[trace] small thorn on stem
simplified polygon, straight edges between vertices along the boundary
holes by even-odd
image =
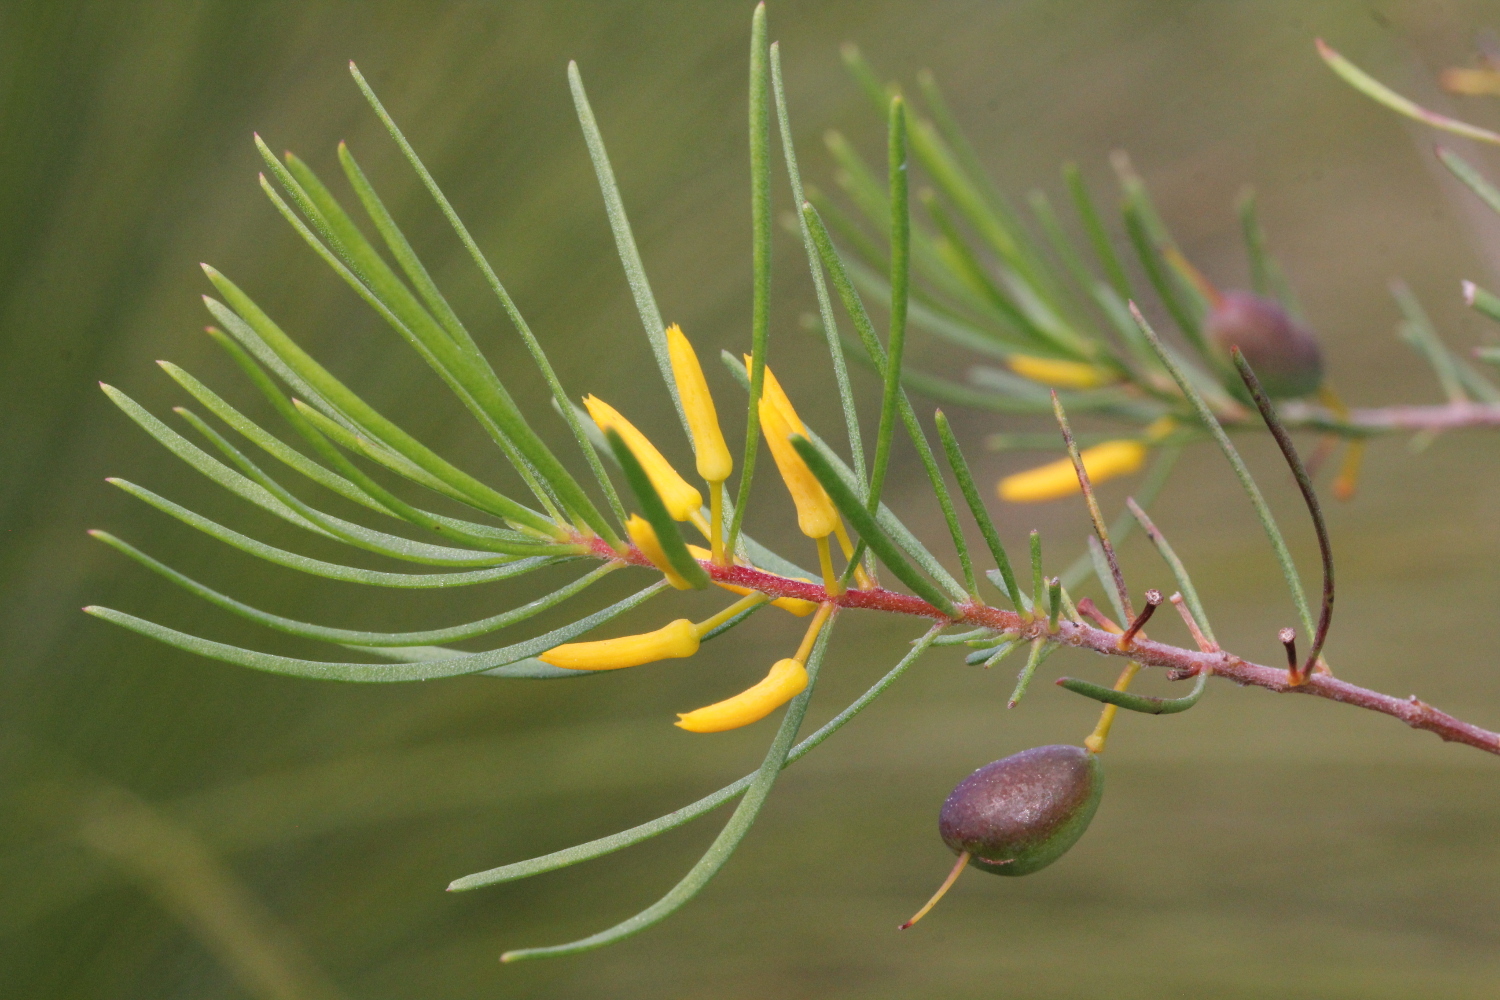
[[[1299,666],[1296,649],[1296,632],[1294,628],[1288,627],[1280,630],[1278,636],[1286,651],[1288,664],[1289,683],[1294,686],[1298,686],[1304,682],[1299,673]]]
[[[1147,603],[1120,637],[1118,644],[1118,648],[1123,651],[1129,649],[1135,637],[1155,612],[1156,607],[1160,605],[1163,599],[1161,593],[1157,590],[1153,589],[1147,591],[1145,596]]]
[[[908,920],[899,926],[898,930],[907,930],[923,918],[941,899],[952,886],[967,865],[971,858],[971,854],[966,851],[959,855],[953,868],[936,892],[921,909]]]

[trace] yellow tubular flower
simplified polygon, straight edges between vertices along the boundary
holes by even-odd
[[[786,597],[772,600],[773,605],[789,612],[798,617],[804,617],[816,610],[818,606],[816,602]],[[746,596],[758,592],[748,588],[720,581],[714,581],[715,585],[730,592]],[[698,546],[689,544],[688,549],[695,559],[702,561],[708,560],[711,555],[709,551]],[[813,582],[803,577],[795,577],[803,582]]]
[[[1010,356],[1006,364],[1018,375],[1053,388],[1088,389],[1098,387],[1113,381],[1108,373],[1094,365],[1078,362],[1023,355]]]
[[[760,720],[804,690],[809,678],[803,663],[792,657],[776,661],[766,677],[754,686],[728,699],[688,713],[680,713],[676,725],[691,732],[702,733],[720,732],[741,727]]]
[[[691,585],[671,566],[651,525],[641,516],[632,514],[626,522],[627,532],[632,542],[652,564],[656,568],[662,572],[669,583],[676,589],[682,590],[691,589]]]
[[[1054,462],[1005,477],[1000,481],[998,491],[1002,500],[1020,503],[1040,502],[1066,497],[1080,491],[1077,475],[1070,458],[1063,458]],[[1142,442],[1133,440],[1118,440],[1108,442],[1083,450],[1080,457],[1092,483],[1097,484],[1106,480],[1136,471],[1144,461],[1148,450]]]
[[[781,411],[769,397],[763,395],[758,408],[761,426],[765,433],[772,456],[797,508],[799,528],[807,536],[815,539],[824,538],[835,530],[839,518],[833,503],[809,468],[792,446],[789,439],[796,431],[791,427]]]
[[[584,398],[584,403],[597,426],[604,432],[614,429],[621,437],[644,469],[672,518],[678,521],[686,521],[703,506],[700,492],[685,481],[642,433],[608,404],[590,394]]]
[[[726,480],[732,472],[733,461],[724,439],[717,417],[715,407],[698,359],[692,346],[677,324],[672,324],[666,331],[669,354],[675,380],[689,427],[699,475],[711,485]]]
[[[540,655],[539,659],[555,667],[583,670],[609,670],[631,667],[670,658],[683,658],[695,655],[700,645],[695,625],[687,619],[678,619],[653,632],[605,640],[560,645]]]

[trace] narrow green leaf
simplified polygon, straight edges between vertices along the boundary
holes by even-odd
[[[1133,296],[1129,280],[1096,208],[1080,169],[1073,163],[1066,163],[1061,170],[1076,212],[1083,226],[1103,270],[1115,292],[1122,301],[1129,301]]]
[[[747,775],[707,796],[656,819],[617,833],[543,856],[469,875],[456,880],[448,886],[449,891],[464,891],[521,879],[570,866],[615,852],[679,827],[719,807],[745,791],[757,777],[758,772]],[[805,756],[861,712],[889,688],[932,644],[944,626],[940,623],[932,627],[895,666],[858,698],[822,727],[793,748],[783,766],[788,766]]]
[[[1177,292],[1168,276],[1159,246],[1152,239],[1139,202],[1128,197],[1122,207],[1122,214],[1129,239],[1153,289],[1181,332],[1205,358],[1210,356],[1198,319],[1194,317]]]
[[[811,275],[845,420],[853,468],[861,484],[860,496],[864,497],[866,472],[863,445],[854,397],[825,279],[821,262],[804,214],[805,198],[793,141],[781,71],[779,43],[773,43],[770,48],[770,63],[772,86],[783,152],[794,204],[798,207],[798,222]]]
[[[1184,711],[1194,706],[1202,696],[1208,676],[1208,672],[1201,672],[1189,695],[1174,699],[1168,699],[1125,692],[1069,677],[1058,678],[1056,684],[1068,690],[1100,702],[1114,705],[1132,711],[1147,714],[1171,714]]]
[[[374,586],[419,589],[439,589],[485,583],[514,577],[548,565],[570,561],[578,556],[547,556],[508,560],[496,556],[496,567],[462,572],[428,573],[402,573],[370,570],[318,560],[265,544],[217,523],[135,484],[116,478],[110,478],[106,481],[180,521],[246,553],[274,564],[328,579]]]
[[[1192,404],[1201,422],[1210,432],[1229,462],[1246,493],[1270,541],[1291,594],[1306,635],[1315,635],[1315,630],[1305,594],[1293,560],[1271,512],[1258,486],[1221,425],[1200,394],[1162,345],[1157,335],[1137,309],[1133,314],[1142,331],[1185,396]]]
[[[617,250],[653,355],[685,432],[689,430],[671,364],[663,320],[652,290],[623,202],[603,138],[589,100],[576,61],[569,61],[568,80],[575,109],[602,196]]]
[[[1017,683],[1007,703],[1007,708],[1014,708],[1024,696],[1036,671],[1046,658],[1059,647],[1059,643],[1049,642],[1045,637],[1036,637],[1031,643],[1029,655],[1026,663],[1018,675]]]
[[[1491,319],[1500,322],[1500,297],[1477,285],[1471,281],[1464,281],[1461,286],[1466,304]]]
[[[660,579],[639,592],[596,613],[531,639],[495,650],[418,663],[342,663],[306,660],[253,651],[193,636],[115,610],[93,606],[83,609],[88,613],[174,647],[214,659],[272,673],[315,679],[378,683],[428,680],[483,672],[539,654],[571,640],[641,604],[670,585]]]
[[[761,765],[727,824],[700,860],[678,884],[655,904],[609,929],[567,944],[510,951],[501,956],[502,963],[565,955],[596,949],[637,933],[661,921],[691,900],[721,869],[748,833],[785,765],[814,688],[833,625],[831,620],[823,629],[806,664],[808,676],[806,688],[790,704]],[[758,17],[763,18],[763,6],[757,6]]]
[[[769,330],[769,301],[771,270],[771,231],[769,124],[769,54],[764,3],[758,4],[752,21],[750,53],[749,116],[749,140],[751,180],[753,293],[752,298],[752,342],[746,435],[741,464],[740,480],[726,542],[728,551],[734,551],[748,506],[760,435],[759,406],[763,386]]]
[[[640,507],[642,515],[650,524],[669,563],[683,579],[697,589],[705,589],[711,582],[710,577],[688,550],[677,524],[671,517],[645,470],[618,432],[612,428],[606,432],[606,437]]]
[[[806,438],[794,434],[792,443],[842,514],[880,560],[917,595],[949,617],[956,617],[957,613],[948,597],[912,567],[877,524],[873,515],[859,503],[853,491],[837,473],[822,451]]]
[[[1036,613],[1040,614],[1043,606],[1044,580],[1042,557],[1042,544],[1039,531],[1033,529],[1029,534],[1029,544],[1030,562],[1032,574],[1032,586],[1031,601]]]
[[[1432,368],[1437,379],[1450,403],[1463,403],[1469,400],[1458,374],[1453,358],[1439,337],[1429,318],[1415,296],[1403,282],[1392,281],[1390,288],[1406,320],[1400,327],[1402,339],[1419,352]]]
[[[1500,134],[1427,110],[1397,93],[1367,74],[1318,38],[1316,42],[1319,54],[1329,67],[1355,89],[1396,112],[1431,126],[1482,142],[1500,144]]]
[[[1008,556],[974,482],[970,468],[962,452],[945,414],[940,410],[934,415],[939,436],[949,465],[1004,582],[1002,590],[1019,612],[1022,607],[1019,591]]]
[[[415,646],[458,641],[488,634],[546,611],[579,593],[622,564],[613,562],[604,564],[552,593],[505,612],[473,622],[442,629],[397,633],[324,627],[269,613],[245,604],[207,586],[164,564],[109,533],[95,530],[91,535],[187,590],[219,607],[275,630],[316,640],[356,646]]]

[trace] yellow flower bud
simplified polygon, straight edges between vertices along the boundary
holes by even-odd
[[[1006,362],[1013,372],[1031,380],[1053,388],[1090,389],[1106,384],[1112,380],[1108,373],[1094,365],[1072,361],[1038,357],[1018,354],[1010,357]]]
[[[699,475],[710,484],[725,481],[732,472],[733,461],[724,439],[717,417],[716,410],[698,359],[692,345],[676,323],[666,329],[669,354],[676,384],[689,427]]]
[[[809,468],[790,443],[790,437],[797,432],[791,427],[778,406],[768,396],[763,396],[758,407],[761,426],[765,433],[772,456],[797,508],[799,529],[810,538],[824,538],[835,530],[840,518],[831,500]]]
[[[681,477],[646,437],[611,406],[590,394],[584,398],[584,403],[597,426],[605,433],[612,429],[616,431],[640,463],[672,518],[678,521],[685,521],[702,507],[702,495]]]
[[[768,366],[764,370],[762,392],[762,399],[770,401],[782,415],[784,420],[795,434],[806,436],[806,428],[791,403],[789,398]],[[747,375],[751,372],[751,355],[742,355],[746,366]]]
[[[693,656],[700,646],[694,624],[686,619],[678,619],[653,632],[605,640],[564,644],[542,653],[538,658],[544,662],[560,668],[584,670],[610,670],[635,666],[670,658],[683,658]]]
[[[691,589],[691,585],[671,566],[653,528],[643,517],[632,514],[626,522],[627,532],[632,542],[651,563],[656,568],[662,572],[669,583],[676,589],[682,590]]]
[[[1080,491],[1077,475],[1070,458],[1064,458],[1048,464],[1008,476],[1000,481],[998,493],[1006,501],[1021,503],[1041,502],[1065,497]],[[1083,450],[1080,455],[1091,482],[1095,484],[1136,471],[1144,461],[1148,449],[1142,442],[1131,440],[1119,440],[1108,442]]]
[[[786,658],[776,662],[766,677],[750,688],[730,698],[688,713],[679,713],[679,720],[676,725],[691,732],[706,733],[724,731],[741,727],[760,720],[804,690],[809,679],[804,665],[796,659]]]

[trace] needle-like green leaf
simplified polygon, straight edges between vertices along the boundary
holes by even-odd
[[[1132,711],[1147,714],[1171,714],[1184,711],[1194,706],[1200,699],[1205,689],[1208,673],[1202,671],[1189,695],[1174,699],[1147,696],[1121,691],[1069,677],[1060,678],[1055,682],[1058,686],[1100,702],[1117,706]]]
[[[769,51],[764,3],[757,5],[752,21],[750,56],[749,119],[749,143],[751,180],[753,293],[752,298],[752,342],[746,435],[741,463],[739,484],[725,547],[734,552],[748,506],[760,435],[759,407],[763,386],[769,330],[769,300],[771,269],[771,224],[769,126]]]
[[[480,673],[539,654],[571,640],[636,607],[669,586],[665,580],[659,580],[639,592],[593,614],[529,640],[494,650],[417,663],[343,663],[307,660],[254,651],[189,635],[116,610],[94,606],[84,608],[85,612],[180,649],[217,660],[276,674],[316,679],[376,683],[418,681]]]
[[[615,562],[606,563],[553,592],[511,610],[476,621],[446,628],[399,633],[325,627],[269,613],[245,604],[207,586],[164,564],[109,533],[95,530],[91,535],[189,591],[217,606],[272,629],[306,638],[355,646],[416,646],[459,641],[487,634],[524,620],[558,605],[582,591],[622,564]]]
[[[1022,609],[1019,590],[1008,556],[975,485],[971,472],[945,414],[940,409],[936,414],[935,421],[948,463],[958,483],[973,517],[983,536],[1004,582],[1003,590],[1018,612]]]
[[[417,589],[440,589],[486,583],[518,576],[541,567],[571,560],[577,556],[553,556],[512,559],[497,556],[494,560],[498,565],[488,568],[462,572],[428,573],[402,573],[371,570],[318,560],[268,545],[228,528],[126,480],[111,477],[106,481],[193,528],[248,554],[278,565],[328,579],[374,586]]]
[[[860,493],[864,497],[866,472],[863,445],[853,392],[820,259],[804,214],[798,211],[798,223],[819,307],[819,311],[844,415],[853,468],[861,484]],[[779,43],[773,43],[770,48],[771,77],[781,141],[794,205],[803,206],[805,198],[793,141],[781,71]]]

